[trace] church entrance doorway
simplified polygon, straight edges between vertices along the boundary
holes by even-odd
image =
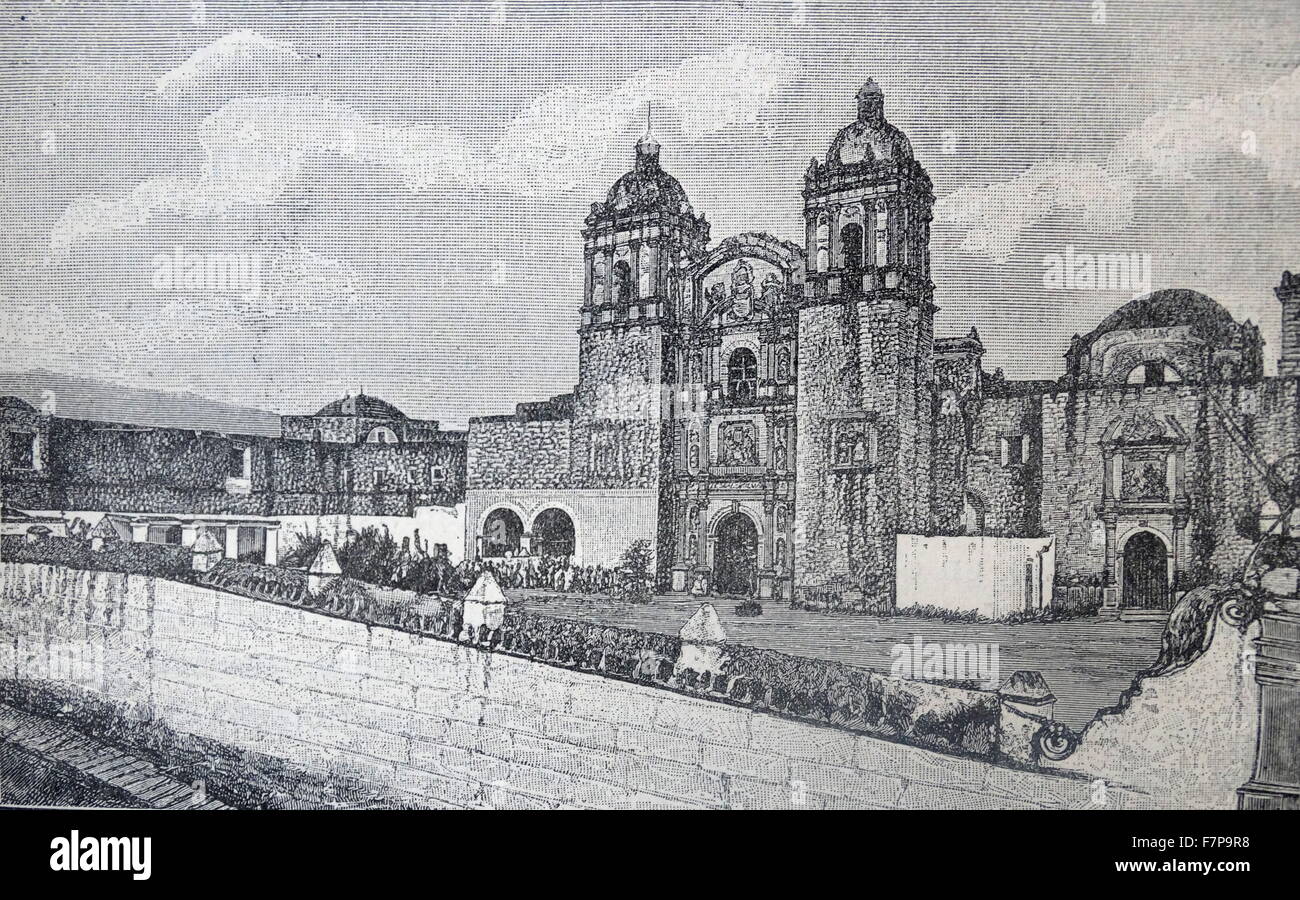
[[[1123,606],[1128,609],[1164,610],[1168,608],[1169,590],[1167,563],[1167,552],[1163,542],[1155,533],[1143,531],[1133,535],[1126,543],[1123,555]]]
[[[750,517],[743,513],[737,512],[729,515],[720,523],[717,531],[714,557],[715,565],[714,586],[715,592],[748,595],[755,593],[758,567],[758,535],[756,527]]]

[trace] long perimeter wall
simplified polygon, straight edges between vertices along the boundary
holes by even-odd
[[[0,679],[53,682],[109,699],[125,714],[156,719],[175,729],[278,758],[317,773],[358,775],[429,806],[805,808],[1095,807],[1090,780],[1001,767],[645,686],[621,682],[442,640],[160,579],[34,564],[0,563]],[[1109,808],[1153,805],[1155,797],[1114,787],[1105,796]]]

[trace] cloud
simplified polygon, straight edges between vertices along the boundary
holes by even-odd
[[[498,186],[523,194],[570,189],[603,167],[612,154],[626,156],[629,148],[618,144],[629,124],[644,114],[648,103],[660,110],[667,108],[676,121],[675,136],[690,143],[741,125],[752,124],[783,87],[799,76],[799,64],[791,56],[737,45],[712,54],[690,57],[672,66],[642,69],[606,93],[565,86],[544,92],[511,121],[484,166]]]
[[[265,37],[253,31],[245,29],[235,31],[196,51],[182,64],[158,77],[155,82],[155,91],[159,96],[175,98],[188,88],[200,86],[214,75],[228,76],[231,70],[267,70],[282,63],[300,60],[300,56],[290,44]]]
[[[664,103],[676,111],[681,120],[681,133],[688,141],[723,131],[738,125],[756,123],[762,109],[775,98],[780,89],[798,76],[800,67],[791,56],[738,45],[713,54],[688,58],[672,67],[642,71],[630,78],[617,93],[628,99]]]
[[[935,221],[958,228],[963,251],[1003,263],[1013,254],[1026,230],[1056,214],[1065,213],[1091,234],[1111,234],[1132,224],[1135,197],[1140,184],[1201,178],[1229,157],[1246,158],[1260,165],[1269,179],[1292,188],[1300,188],[1300,148],[1291,132],[1300,117],[1300,72],[1299,68],[1260,91],[1246,92],[1229,97],[1211,96],[1155,113],[1119,139],[1102,164],[1081,159],[1057,159],[1038,162],[1013,178],[985,185],[963,187],[936,202]]]
[[[219,215],[238,205],[264,205],[276,202],[302,171],[308,158],[330,155],[374,163],[398,173],[408,188],[417,191],[450,181],[472,183],[479,178],[479,167],[463,138],[450,130],[429,126],[391,127],[372,123],[346,105],[312,97],[243,98],[229,102],[202,122],[197,135],[206,159],[200,175],[145,179],[126,196],[115,200],[83,198],[70,203],[51,230],[51,248],[62,253],[86,238],[102,233],[143,227],[152,215],[162,213],[196,216]]]
[[[1152,115],[1118,141],[1107,164],[1117,171],[1137,171],[1170,181],[1200,177],[1207,167],[1230,157],[1244,157],[1257,162],[1272,181],[1300,190],[1300,143],[1294,139],[1295,122],[1300,121],[1300,67],[1261,90],[1244,92],[1228,97],[1206,96],[1180,107],[1169,108]]]
[[[641,70],[607,93],[566,86],[543,92],[509,122],[499,140],[485,153],[476,153],[463,133],[433,124],[392,125],[376,123],[349,106],[313,96],[242,97],[230,101],[202,121],[197,134],[206,162],[198,175],[148,179],[119,199],[83,198],[70,203],[51,231],[51,249],[62,252],[97,234],[143,227],[156,212],[196,216],[220,214],[237,205],[275,203],[299,174],[308,158],[335,157],[371,163],[396,173],[411,192],[447,187],[492,187],[525,196],[573,189],[603,167],[612,153],[626,154],[628,148],[615,146],[648,102],[671,107],[684,140],[695,140],[757,119],[762,109],[799,71],[789,56],[737,46],[715,54],[688,58],[674,66]],[[157,79],[160,94],[221,69],[232,58],[260,58],[293,53],[292,48],[249,32],[235,32],[193,54],[187,62]]]
[[[1081,160],[1049,160],[1035,163],[1014,178],[982,186],[960,188],[936,204],[935,220],[963,230],[961,249],[967,253],[1003,263],[1012,255],[1026,229],[1058,212],[1070,212],[1088,231],[1110,233],[1127,227],[1133,220],[1134,186],[1128,179],[1094,163]]]

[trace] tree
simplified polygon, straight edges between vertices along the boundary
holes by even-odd
[[[631,544],[622,554],[619,565],[622,576],[620,587],[620,596],[625,600],[636,603],[649,603],[651,596],[650,586],[651,582],[651,555],[650,542],[645,539],[639,539]]]

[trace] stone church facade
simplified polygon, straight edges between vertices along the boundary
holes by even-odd
[[[1098,588],[1112,607],[1166,609],[1178,592],[1238,566],[1284,509],[1300,446],[1296,376],[1300,371],[1300,289],[1288,274],[1277,294],[1285,309],[1281,377],[1264,378],[1260,333],[1199,293],[1167,289],[1132,300],[1070,346],[1060,380],[1017,382],[983,370],[978,332],[936,339],[929,248],[933,187],[904,135],[886,120],[882,92],[870,80],[857,94],[857,115],[805,172],[803,245],[749,232],[710,244],[709,226],[659,160],[659,145],[650,134],[637,143],[634,166],[592,207],[585,224],[578,383],[573,394],[520,405],[514,415],[472,419],[466,458],[466,555],[471,558],[522,552],[563,552],[583,563],[612,564],[634,539],[652,541],[661,587],[786,599],[815,595],[851,609],[892,603],[899,535],[1056,537],[1057,583]]]

